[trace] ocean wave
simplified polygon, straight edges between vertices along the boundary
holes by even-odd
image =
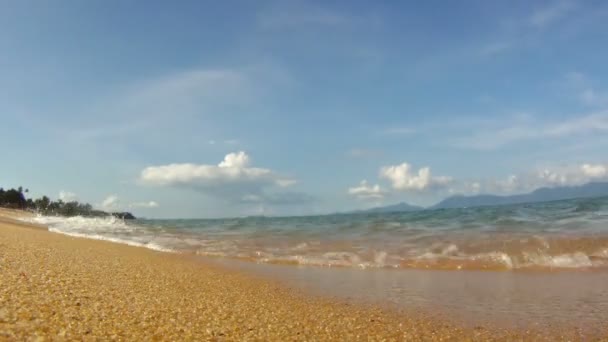
[[[112,216],[104,217],[86,217],[78,216],[70,217],[48,216],[37,215],[33,217],[26,217],[22,218],[23,221],[47,226],[49,231],[75,237],[107,241],[117,243],[146,248],[158,251],[175,253],[177,250],[168,247],[155,241],[156,236],[153,236],[146,241],[145,236],[150,236],[150,234],[142,234],[146,230],[135,225],[129,224],[124,220]],[[139,229],[141,234],[136,234]]]
[[[536,270],[608,268],[608,199],[594,200],[581,211],[574,210],[582,201],[573,201],[503,208],[475,208],[375,215],[341,215],[286,218],[252,218],[201,220],[143,220],[127,221],[112,217],[99,218],[36,216],[23,220],[48,226],[50,231],[68,235],[115,242],[162,251],[241,259],[261,263],[278,263],[329,267],[446,269],[453,270]]]

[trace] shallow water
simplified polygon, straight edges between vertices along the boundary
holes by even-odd
[[[472,271],[419,270],[413,269],[402,270],[376,269],[365,271],[349,268],[332,269],[306,266],[293,267],[282,265],[259,264],[223,259],[206,260],[217,263],[222,266],[276,279],[291,287],[325,296],[330,296],[356,303],[369,303],[420,315],[427,314],[468,327],[483,326],[508,329],[566,331],[579,330],[582,337],[604,336],[608,331],[608,272],[604,270],[599,271],[529,272]]]
[[[69,235],[114,241],[165,251],[229,258],[266,263],[363,268],[505,270],[592,269],[608,267],[608,198],[596,198],[494,207],[428,210],[407,213],[371,214],[343,214],[301,217],[255,217],[220,219],[147,220],[124,221],[113,218],[84,218],[36,217],[28,220],[46,225],[53,231]]]

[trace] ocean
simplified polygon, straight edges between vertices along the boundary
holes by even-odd
[[[51,231],[68,235],[118,242],[163,251],[243,260],[258,263],[306,265],[325,267],[345,267],[361,269],[385,268],[400,269],[499,270],[509,271],[522,270],[586,269],[608,267],[608,198],[591,198],[506,206],[427,210],[399,213],[350,214],[292,217],[254,217],[215,219],[170,219],[162,220],[144,219],[125,221],[116,218],[50,217],[40,216],[29,219],[35,223],[47,225]]]

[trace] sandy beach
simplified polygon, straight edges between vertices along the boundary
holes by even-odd
[[[405,317],[394,312],[307,295],[280,285],[275,282],[220,268],[188,257],[106,242],[70,237],[49,232],[43,228],[24,224],[8,218],[19,213],[3,211],[0,221],[0,340],[14,341],[21,340],[267,340],[537,340],[578,340],[576,333],[548,332],[544,333],[491,331],[481,327],[466,330],[429,317]]]

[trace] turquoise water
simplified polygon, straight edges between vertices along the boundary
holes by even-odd
[[[51,230],[65,234],[113,241],[165,251],[245,260],[256,262],[322,266],[327,267],[377,268],[490,269],[503,270],[561,268],[588,269],[608,266],[608,197],[494,207],[427,210],[405,213],[349,214],[297,217],[255,217],[216,219],[139,220],[128,222],[112,218],[102,219],[81,218],[37,217],[32,221],[48,225]]]

